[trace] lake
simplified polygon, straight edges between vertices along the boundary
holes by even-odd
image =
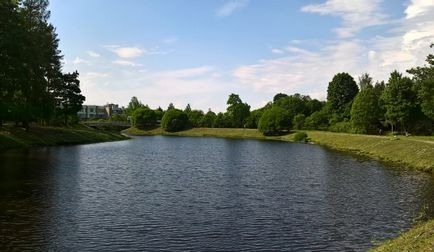
[[[410,228],[422,205],[434,210],[434,180],[430,175],[414,172],[403,172],[375,161],[358,158],[315,145],[270,141],[151,136],[126,141],[73,146],[45,147],[0,153],[0,250],[65,250],[80,251],[125,250],[129,251],[158,250],[244,251],[249,250],[310,251],[365,250],[377,242],[395,236],[401,231]]]

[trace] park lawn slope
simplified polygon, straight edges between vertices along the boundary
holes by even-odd
[[[124,140],[129,138],[117,133],[96,130],[87,128],[83,126],[79,126],[71,128],[57,127],[51,127],[33,126],[27,131],[21,128],[9,126],[0,128],[0,151],[5,151],[11,149],[22,148],[26,148],[34,146],[62,145],[73,144],[80,144]]]
[[[371,250],[372,251],[379,252],[410,251],[419,251],[423,252],[428,251],[434,251],[434,220],[432,220],[427,222],[419,224],[414,227],[408,231],[402,234],[397,238],[390,240],[385,241],[382,245],[378,247]]]
[[[254,129],[227,128],[194,128],[182,131],[170,133],[171,132],[167,132],[160,128],[149,130],[142,130],[135,128],[130,128],[121,132],[128,135],[144,136],[149,135],[158,135],[181,136],[204,137],[211,137],[234,138],[238,138],[261,139],[271,139],[262,135],[258,130]]]
[[[432,173],[434,170],[434,141],[427,140],[430,138],[423,139],[403,136],[395,137],[368,135],[363,135],[314,131],[307,131],[307,133],[313,142],[335,149],[344,151],[348,151],[381,160],[396,163],[405,166],[406,169],[415,169]]]

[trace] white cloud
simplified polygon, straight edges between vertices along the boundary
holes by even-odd
[[[73,64],[75,65],[86,64],[90,64],[90,62],[86,60],[79,58],[81,57],[77,57],[73,60]]]
[[[107,45],[102,47],[116,54],[118,57],[123,58],[135,58],[141,56],[144,52],[143,50],[137,47],[123,47],[116,45]]]
[[[144,49],[137,47],[122,47],[118,45],[103,45],[102,47],[116,54],[119,58],[126,59],[130,59],[139,57],[143,55],[165,55],[170,53],[174,51],[173,50],[167,51],[160,50],[160,48],[159,47],[155,47],[146,49]]]
[[[125,66],[130,66],[135,67],[142,66],[144,65],[140,64],[130,61],[126,60],[119,60],[121,59],[113,61],[111,62],[114,64]]]
[[[241,9],[245,7],[249,4],[249,0],[230,0],[216,10],[216,15],[222,17],[228,16],[232,15],[235,11]]]
[[[316,13],[323,15],[330,15],[340,17],[342,18],[343,23],[342,27],[336,28],[335,31],[339,37],[346,38],[353,37],[355,33],[367,27],[384,24],[386,16],[380,12],[380,5],[383,0],[354,0],[350,1],[346,0],[328,0],[322,4],[313,4],[305,6],[300,10],[305,12]]]
[[[203,66],[199,67],[193,68],[188,68],[179,70],[161,71],[153,75],[156,77],[167,78],[182,79],[197,78],[202,76],[202,77],[215,72],[213,67],[209,66]]]
[[[229,94],[230,84],[223,80],[221,73],[219,70],[211,66],[201,66],[197,67],[159,71],[155,71],[139,68],[123,68],[121,69],[113,68],[109,74],[105,72],[84,72],[80,77],[83,94],[87,97],[86,104],[104,104],[108,102],[117,103],[125,106],[133,95],[137,96],[144,103],[152,107],[156,107],[160,106],[164,108],[172,101],[177,108],[184,108],[190,101],[192,108],[203,109],[205,112],[209,107],[214,111],[223,111],[225,108],[225,100],[219,97],[225,97]]]
[[[277,54],[284,54],[285,53],[282,49],[276,48],[272,48],[271,51],[272,53]]]
[[[314,98],[325,99],[328,83],[337,72],[349,72],[356,80],[358,75],[367,72],[376,80],[387,80],[390,72],[396,69],[402,72],[412,67],[424,64],[425,57],[432,50],[428,47],[434,40],[434,9],[427,1],[409,0],[403,17],[398,20],[386,20],[377,7],[381,1],[368,0],[374,7],[363,2],[344,1],[342,6],[335,5],[340,1],[324,1],[324,4],[305,6],[304,11],[326,15],[333,15],[343,19],[343,24],[340,28],[347,31],[340,34],[336,39],[327,41],[303,40],[292,40],[288,44],[268,46],[266,50],[270,51],[270,58],[263,58],[248,64],[242,65],[231,70],[227,73],[214,66],[205,65],[196,67],[155,71],[151,69],[145,69],[133,61],[131,55],[127,53],[129,57],[120,57],[114,61],[101,59],[104,64],[80,65],[83,93],[89,98],[85,103],[103,104],[111,101],[125,106],[134,94],[144,103],[154,107],[160,106],[164,108],[171,102],[181,109],[190,101],[192,107],[206,110],[211,107],[215,111],[224,111],[226,98],[231,93],[238,93],[244,101],[256,108],[262,105],[264,101],[272,99],[273,95],[278,92],[307,94]],[[391,29],[369,39],[355,38],[356,32],[364,28],[382,22],[388,22],[386,27]],[[147,49],[137,47],[143,55],[164,53],[159,48]],[[112,46],[109,50],[117,50],[116,55],[121,51],[116,49],[131,47]],[[360,16],[363,12],[374,20],[366,20]],[[118,67],[118,64],[135,67]],[[356,28],[350,27],[353,21]],[[85,68],[93,70],[86,73]],[[355,17],[352,22],[351,15]]]
[[[411,0],[411,2],[406,10],[405,9],[406,17],[407,19],[414,18],[414,17],[426,15],[427,13],[428,12],[434,8],[434,1],[430,0]]]
[[[357,42],[351,41],[343,41],[325,46],[320,52],[316,53],[310,52],[290,45],[285,48],[291,54],[275,59],[267,59],[258,61],[256,64],[242,66],[234,70],[233,75],[240,83],[254,88],[255,92],[274,94],[278,92],[297,93],[308,94],[319,98],[323,98],[328,84],[334,74],[342,71],[358,74],[357,67],[357,62],[362,61],[363,49]]]
[[[87,51],[87,54],[91,57],[95,58],[99,58],[101,55],[93,51]]]
[[[325,98],[328,83],[337,72],[348,72],[356,79],[358,75],[367,72],[376,80],[388,80],[390,74],[394,69],[404,73],[407,69],[424,64],[425,57],[433,51],[428,47],[434,40],[434,14],[433,1],[430,5],[425,1],[412,0],[406,8],[407,15],[399,21],[390,21],[389,25],[393,25],[393,29],[380,36],[365,40],[357,39],[339,39],[332,41],[324,42],[311,51],[299,47],[303,41],[292,42],[287,46],[274,49],[275,53],[281,53],[279,58],[257,60],[255,64],[241,66],[234,70],[233,75],[239,82],[259,92],[268,93],[284,92],[291,93],[297,92],[311,95],[312,97]],[[332,4],[338,1],[329,1],[319,6],[311,6],[305,9],[313,12],[324,13],[330,13],[340,7],[345,14],[354,8],[348,4],[338,7]],[[372,8],[363,4],[356,8],[370,12]],[[418,13],[418,15],[409,17],[409,13]],[[354,2],[356,7],[358,2]]]

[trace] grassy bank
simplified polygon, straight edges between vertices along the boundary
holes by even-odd
[[[417,137],[410,137],[400,136],[396,137],[368,135],[362,135],[338,133],[315,131],[307,131],[310,138],[316,143],[330,147],[330,148],[344,151],[348,151],[373,158],[402,165],[406,169],[415,169],[427,172],[433,173],[434,169],[434,140],[430,137],[423,138]]]
[[[258,131],[254,129],[244,129],[222,128],[196,128],[190,129],[183,131],[171,133],[165,131],[160,128],[158,128],[151,130],[142,130],[135,128],[129,128],[129,129],[122,131],[122,133],[130,135],[140,136],[155,135],[183,136],[205,137],[210,136],[214,137],[233,138],[238,138],[261,139],[269,139],[269,137],[265,137]]]
[[[415,169],[428,172],[434,172],[434,137],[407,137],[403,136],[395,137],[386,136],[364,135],[337,133],[318,131],[306,131],[312,142],[320,144],[336,150],[347,151],[361,155],[393,163],[399,164],[406,169]],[[146,131],[133,128],[122,131],[131,135],[165,135],[188,136],[207,136],[231,138],[245,138],[270,140],[293,141],[294,133],[276,137],[265,137],[260,132],[255,129],[232,129],[210,128],[195,128],[183,131],[172,133],[165,132],[160,128]]]
[[[399,237],[392,240],[387,240],[380,246],[371,250],[372,251],[380,252],[409,251],[434,251],[434,220],[419,224],[408,231],[400,235]]]
[[[0,151],[19,148],[26,148],[34,146],[62,145],[71,144],[80,144],[102,142],[123,140],[128,138],[113,132],[100,131],[87,128],[83,126],[79,126],[71,128],[57,127],[51,127],[33,126],[27,131],[21,128],[11,126],[8,126],[0,128]]]

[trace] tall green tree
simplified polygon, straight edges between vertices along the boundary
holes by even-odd
[[[338,115],[337,117],[341,119],[345,118],[349,118],[350,114],[349,114],[352,101],[357,94],[359,90],[356,83],[351,75],[347,73],[337,73],[329,83],[327,91],[327,100],[329,104],[330,112]]]
[[[250,107],[247,103],[243,103],[238,94],[231,94],[228,99],[227,102],[228,107],[227,108],[227,116],[230,122],[231,126],[232,127],[239,128],[244,127],[245,122],[248,117],[249,117],[250,113]]]
[[[373,80],[368,73],[364,73],[358,78],[358,82],[360,90],[361,90],[368,86],[373,86]]]
[[[280,93],[276,94],[273,98],[273,103],[275,103],[279,100],[283,98],[288,97],[288,95],[283,93]]]
[[[174,132],[179,131],[185,129],[188,125],[188,117],[186,113],[178,109],[171,109],[167,111],[166,111],[162,119],[161,124],[162,128],[166,131],[170,132]]]
[[[274,105],[284,109],[289,113],[290,118],[294,118],[295,116],[296,115],[301,113],[303,114],[307,114],[307,109],[306,107],[307,101],[311,99],[309,96],[305,96],[297,93],[296,94],[280,98],[274,104]]]
[[[156,124],[157,119],[157,115],[154,110],[153,110],[148,107],[144,106],[138,108],[133,111],[132,116],[132,123],[135,127],[144,129],[147,128],[151,128],[155,126]]]
[[[405,130],[406,123],[408,123],[410,116],[410,111],[414,108],[415,104],[416,95],[412,88],[413,87],[413,83],[411,79],[407,77],[403,77],[401,73],[395,71],[391,73],[391,74],[387,84],[382,94],[381,98],[385,108],[385,118],[387,123],[390,124],[392,132],[396,129],[397,126],[400,126],[401,130]]]
[[[126,114],[131,116],[134,111],[139,108],[144,107],[144,105],[140,102],[136,96],[133,96],[130,101],[128,105],[126,110]]]
[[[76,72],[63,74],[62,79],[62,87],[59,92],[57,97],[58,107],[60,111],[63,115],[65,125],[68,125],[68,116],[76,116],[78,111],[80,111],[85,98],[81,93],[80,86],[80,82],[78,79],[79,73],[75,71]]]
[[[229,124],[226,115],[221,112],[219,112],[216,116],[213,123],[213,128],[224,128],[228,127]]]
[[[206,127],[210,128],[213,127],[213,124],[217,116],[213,111],[209,110],[202,118],[201,125],[202,127]]]
[[[351,120],[357,133],[373,133],[377,131],[377,126],[379,122],[379,98],[376,94],[371,83],[365,85],[361,85],[362,87],[360,92],[356,96],[352,104],[351,113]]]
[[[22,61],[21,49],[24,45],[25,41],[23,41],[24,32],[22,28],[23,21],[18,11],[18,4],[11,1],[0,1],[0,127],[4,120],[10,119],[10,110],[14,108],[13,103],[13,99],[16,93],[15,89],[19,81],[23,76],[21,75],[22,69],[21,61]]]
[[[420,101],[420,105],[423,113],[432,120],[434,120],[434,55],[429,54],[426,59],[427,65],[420,67],[413,68],[407,71],[408,73],[412,74],[415,82],[415,89],[418,94]],[[433,43],[430,48],[434,47]]]
[[[63,75],[61,61],[62,57],[56,32],[54,26],[49,23],[50,13],[48,9],[48,0],[31,0],[17,1],[5,0],[0,2],[0,118],[0,122],[5,119],[21,121],[24,127],[28,128],[30,122],[36,121],[43,122],[49,122],[51,118],[61,115],[66,111],[64,107],[60,108],[59,97],[77,91],[71,86],[69,81],[65,81],[69,75]]]
[[[259,121],[258,126],[258,130],[265,135],[277,135],[281,134],[285,131],[290,129],[291,125],[291,120],[290,115],[287,110],[276,106],[272,108],[265,110]]]
[[[191,110],[191,108],[189,112],[187,112],[185,111],[188,117],[189,126],[192,127],[201,127],[202,119],[204,116],[204,115],[203,111],[199,110]]]

